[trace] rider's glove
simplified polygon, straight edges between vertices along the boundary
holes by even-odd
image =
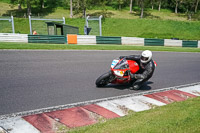
[[[132,74],[130,71],[129,75],[130,74],[131,79],[136,79],[135,76],[135,74]]]
[[[130,75],[131,79],[143,79],[144,78],[143,75],[139,74],[131,74],[130,72]]]
[[[135,77],[133,78],[138,79],[144,79],[144,76],[141,74],[136,74],[134,75]]]

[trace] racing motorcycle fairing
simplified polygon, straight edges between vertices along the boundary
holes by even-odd
[[[115,80],[112,81],[112,83],[116,83],[114,84],[118,83],[120,84],[129,82],[131,80],[130,75],[129,73],[132,72],[130,73],[135,73],[139,70],[139,66],[135,61],[131,60],[127,60],[124,58],[120,60],[115,60],[117,59],[113,60],[113,61],[111,65],[111,72],[114,73],[112,74],[116,76]]]

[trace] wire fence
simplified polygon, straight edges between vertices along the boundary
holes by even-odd
[[[86,24],[87,28],[91,28],[91,30],[89,34],[92,35],[97,35],[102,36],[102,27],[101,23],[102,15],[98,17],[94,16],[87,16],[86,20]]]
[[[62,19],[46,19],[38,17],[29,16],[29,22],[30,32],[31,36],[33,34],[33,30],[37,31],[38,35],[39,34],[47,35],[48,34],[47,29],[47,24],[44,22],[47,22],[54,21],[52,22],[57,21],[63,22],[63,24],[65,24],[65,20],[64,16]],[[39,21],[41,22],[38,22]]]
[[[14,23],[14,19],[12,15],[11,17],[0,17],[0,32],[3,33],[15,33]]]

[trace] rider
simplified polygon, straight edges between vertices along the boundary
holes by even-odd
[[[121,56],[119,57],[120,59],[125,58],[128,60],[132,60],[136,61],[139,65],[140,69],[139,70],[136,74],[132,74],[130,71],[130,74],[132,81],[134,81],[131,88],[129,89],[133,89],[136,90],[140,88],[143,84],[143,83],[147,81],[152,77],[155,67],[154,61],[152,59],[152,52],[148,50],[144,50],[146,51],[143,51],[141,55],[135,55],[125,56]]]

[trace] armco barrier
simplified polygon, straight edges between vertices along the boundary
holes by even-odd
[[[121,45],[121,37],[114,37],[100,36],[96,36],[96,43],[99,44],[117,44]]]
[[[77,44],[79,45],[84,44],[86,44],[89,45],[87,44],[92,45],[96,45],[96,36],[88,35],[77,35]]]
[[[26,34],[20,34],[6,33],[0,33],[0,42],[22,42],[27,43],[28,41],[28,35]]]
[[[197,49],[198,45],[198,41],[183,41],[182,43],[182,47],[196,47]]]
[[[65,36],[59,35],[61,36],[57,35],[28,35],[28,42],[31,43],[53,43],[60,44],[64,44],[66,39],[65,40]]]
[[[168,39],[164,39],[164,46],[171,46],[182,47],[182,40],[174,40]]]
[[[128,37],[123,37],[121,38],[122,40],[122,45],[135,45],[144,46],[144,38]]]
[[[198,41],[198,48],[200,48],[200,41]]]
[[[113,37],[103,36],[83,35],[77,35],[76,42],[76,44],[81,45],[87,45],[106,44],[128,45],[149,46],[168,46],[183,47],[187,47],[200,48],[200,41],[189,41],[183,40],[163,39],[148,39],[133,37]],[[67,43],[67,34],[66,36],[58,35],[34,35],[20,34],[4,33],[0,33],[0,42],[21,42],[28,43],[26,42],[33,43],[57,43],[62,44]]]
[[[164,39],[145,39],[144,44],[146,46],[164,46]]]

